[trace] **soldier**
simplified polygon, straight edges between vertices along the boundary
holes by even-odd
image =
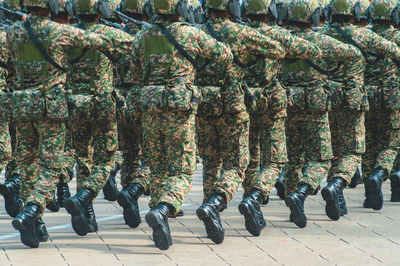
[[[365,150],[365,128],[364,124],[365,112],[369,108],[367,95],[363,87],[364,77],[361,75],[354,75],[352,81],[354,85],[344,88],[339,87],[335,91],[332,102],[333,103],[330,118],[330,122],[332,138],[332,144],[334,156],[328,178],[329,183],[321,192],[323,197],[326,202],[326,213],[331,219],[336,220],[340,218],[340,201],[344,200],[344,196],[342,199],[343,190],[350,182],[356,171],[358,166],[361,162],[361,157]],[[321,32],[356,47],[363,53],[364,57],[367,56],[367,49],[383,57],[398,58],[400,54],[400,50],[397,45],[384,39],[369,29],[355,24],[360,21],[364,9],[369,5],[353,0],[332,0],[330,3],[330,10],[332,17],[330,25]],[[379,190],[379,182],[377,182],[375,187],[370,187],[377,193]],[[370,67],[372,62],[367,60],[368,67]]]
[[[153,239],[157,247],[163,250],[172,245],[172,240],[168,223],[168,214],[177,214],[190,189],[194,171],[196,167],[195,122],[195,117],[200,96],[198,88],[194,84],[195,70],[198,66],[194,58],[198,56],[225,65],[231,64],[233,56],[228,47],[218,42],[200,30],[178,21],[182,13],[182,2],[178,0],[150,0],[151,7],[158,16],[153,16],[154,26],[142,29],[135,37],[132,54],[133,65],[138,67],[139,73],[143,72],[142,81],[142,88],[134,92],[136,101],[131,108],[142,116],[142,122],[144,141],[144,157],[151,170],[150,180],[151,210],[145,217],[146,221],[153,231]]]
[[[202,150],[200,154],[203,160],[203,180],[204,202],[196,212],[199,219],[203,221],[208,235],[212,241],[218,244],[224,240],[224,233],[219,214],[233,197],[245,176],[245,171],[248,161],[249,115],[244,104],[244,87],[243,78],[247,71],[255,71],[246,67],[257,57],[279,59],[284,57],[285,51],[281,44],[247,26],[232,21],[229,19],[240,19],[240,12],[238,12],[239,1],[220,0],[222,1],[207,1],[205,5],[209,16],[207,23],[201,27],[212,36],[218,40],[228,44],[235,56],[236,79],[228,88],[224,88],[220,82],[221,76],[215,76],[210,80],[209,75],[215,75],[212,70],[204,77],[198,78],[204,85],[211,85],[219,90],[224,104],[222,114],[216,114],[209,110],[204,112],[204,116],[198,116],[198,126],[199,144]],[[240,213],[244,215],[247,230],[254,235],[259,235],[265,224],[259,204],[267,198],[268,194],[256,184],[251,184],[246,196],[239,206]],[[267,171],[273,166],[266,164],[265,166]]]
[[[363,157],[363,171],[365,174],[365,192],[366,198],[364,202],[364,207],[378,210],[382,208],[383,204],[383,195],[381,189],[382,183],[388,176],[391,171],[399,150],[400,144],[400,98],[398,74],[399,58],[390,59],[378,56],[366,71],[366,90],[369,96],[370,110],[366,115],[366,151]],[[374,0],[371,4],[371,17],[373,24],[372,30],[388,40],[400,45],[400,32],[393,27],[399,23],[397,1],[391,0]],[[392,192],[391,197],[391,201],[400,201],[400,177],[395,174],[390,176]]]
[[[361,53],[357,48],[343,43],[329,36],[313,31],[311,27],[318,27],[321,8],[316,0],[294,0],[289,3],[286,24],[293,34],[305,39],[318,46],[321,51],[322,57],[318,60],[308,60],[287,58],[283,67],[283,81],[286,85],[289,98],[288,116],[286,129],[287,135],[287,145],[289,161],[286,166],[285,179],[289,183],[296,183],[297,190],[286,195],[285,202],[290,209],[290,221],[302,228],[306,226],[307,220],[304,210],[304,203],[307,196],[317,189],[320,183],[328,173],[333,156],[328,115],[331,106],[330,97],[330,90],[326,85],[327,77],[332,78],[339,76],[344,76],[344,86],[349,86],[346,81],[351,79],[352,74],[362,74],[364,61]],[[341,206],[341,215],[345,214],[345,206]],[[346,66],[339,68],[345,62]]]
[[[243,185],[246,197],[239,206],[239,209],[247,205],[249,199],[246,195],[251,195],[255,190],[259,190],[266,200],[276,182],[281,185],[276,185],[284,192],[284,185],[277,180],[287,159],[285,127],[287,100],[285,89],[278,80],[282,66],[283,61],[281,60],[260,57],[254,59],[253,66],[246,74],[245,78],[247,86],[247,90],[250,95],[247,100],[247,106],[250,113],[250,162]],[[320,58],[320,51],[315,45],[292,34],[288,31],[276,25],[275,21],[278,17],[276,4],[270,1],[250,0],[245,1],[246,13],[249,19],[249,25],[257,30],[261,33],[279,42],[286,49],[286,56],[299,59]]]
[[[65,132],[65,122],[68,117],[68,110],[64,87],[66,80],[66,70],[62,66],[66,66],[67,52],[74,47],[109,49],[111,43],[101,35],[92,34],[60,24],[52,22],[48,19],[49,13],[49,5],[56,9],[57,3],[38,0],[25,1],[26,6],[32,15],[30,19],[24,22],[17,22],[7,29],[7,47],[11,61],[10,67],[16,70],[16,87],[12,96],[13,116],[16,120],[18,145],[17,156],[18,167],[21,174],[21,195],[26,204],[25,210],[17,215],[12,222],[13,227],[20,231],[21,241],[26,245],[32,247],[39,247],[39,241],[46,241],[48,237],[47,231],[41,216],[47,203],[51,201],[62,170]]]
[[[118,119],[119,143],[122,151],[123,161],[121,168],[121,184],[123,189],[117,194],[117,200],[119,204],[123,209],[123,216],[126,224],[135,229],[141,222],[141,218],[137,201],[143,194],[149,195],[149,179],[150,171],[148,167],[144,162],[142,155],[142,128],[140,118],[126,112],[126,106],[120,106],[117,110]],[[116,68],[119,75],[119,80],[117,87],[121,96],[125,100],[130,90],[140,86],[140,79],[135,77],[141,76],[140,72],[136,74],[137,68],[131,66],[130,56],[128,55],[120,61]],[[144,13],[145,0],[124,0],[121,4],[121,12],[134,19],[141,21],[147,21],[147,17]],[[140,24],[127,20],[125,26],[126,32],[135,35],[142,27]],[[127,100],[126,105],[130,105]]]
[[[100,16],[111,17],[111,13],[116,7],[116,1],[76,0],[75,5],[76,13],[81,22],[73,26],[87,31],[104,35],[112,41],[112,53],[105,53],[95,49],[75,49],[71,57],[73,68],[68,77],[68,88],[71,92],[70,101],[73,106],[72,111],[71,124],[77,164],[77,173],[78,193],[74,196],[67,200],[65,208],[71,215],[71,221],[74,231],[79,235],[85,235],[89,232],[94,232],[98,230],[92,203],[107,182],[107,177],[115,163],[115,155],[118,143],[117,138],[116,105],[115,93],[113,85],[113,64],[121,55],[129,53],[133,37],[120,30],[107,26],[98,23]]]

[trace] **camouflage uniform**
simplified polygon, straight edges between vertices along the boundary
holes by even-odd
[[[18,145],[16,153],[18,165],[21,176],[21,194],[26,203],[39,205],[42,213],[45,205],[53,199],[54,190],[59,178],[64,161],[63,156],[65,137],[65,128],[64,123],[68,116],[67,104],[64,93],[64,85],[66,81],[66,74],[45,60],[30,39],[22,22],[17,22],[7,29],[7,38],[9,53],[12,60],[12,66],[16,71],[16,90],[13,95],[12,104],[14,105],[13,116],[16,120]],[[87,48],[98,47],[107,48],[110,42],[98,35],[88,33],[52,22],[46,17],[33,16],[30,20],[33,29],[46,48],[49,55],[58,65],[65,65],[67,57],[66,49],[74,47],[83,47]]]

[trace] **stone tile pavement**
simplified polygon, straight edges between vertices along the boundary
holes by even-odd
[[[385,205],[381,212],[362,208],[364,190],[362,185],[354,189],[346,189],[345,193],[349,214],[334,223],[324,213],[324,202],[320,194],[308,198],[306,202],[306,212],[308,219],[308,226],[301,230],[289,221],[289,210],[273,191],[269,204],[262,207],[268,225],[259,237],[253,237],[245,230],[243,218],[237,210],[242,194],[241,190],[221,215],[226,232],[224,243],[217,245],[207,239],[203,225],[196,217],[195,212],[202,200],[201,165],[198,167],[192,189],[183,208],[185,216],[169,220],[174,244],[168,251],[159,251],[153,244],[151,232],[143,217],[147,209],[148,198],[143,198],[139,201],[142,212],[142,223],[136,230],[125,226],[122,216],[122,210],[117,203],[106,202],[101,195],[96,201],[94,206],[98,220],[99,232],[80,237],[75,234],[69,224],[70,218],[64,209],[57,213],[46,213],[44,219],[50,232],[50,241],[41,244],[39,249],[30,249],[20,243],[18,234],[11,225],[11,219],[6,214],[2,200],[0,200],[0,265],[149,265],[368,265],[400,265],[400,203],[390,203],[390,183],[385,181],[384,188]],[[70,187],[75,187],[74,180]]]

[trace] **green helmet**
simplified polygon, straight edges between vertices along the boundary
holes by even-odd
[[[245,0],[245,9],[247,14],[257,15],[262,14],[272,14],[277,20],[279,16],[280,15],[277,14],[282,13],[278,6],[282,7],[283,5],[282,4],[284,3],[278,3],[277,4],[275,0]]]
[[[399,21],[398,2],[393,0],[373,0],[371,3],[370,7],[371,11],[371,19],[374,20],[381,20],[390,21],[394,22],[395,25],[398,25]]]
[[[149,0],[151,5],[152,11],[153,11],[157,14],[166,15],[175,15],[177,14],[186,19],[187,19],[188,15],[188,10],[187,6],[188,0]]]
[[[22,4],[23,1],[17,0],[6,0],[3,2],[3,6],[4,6],[10,9],[15,10],[21,10],[23,8],[21,4]]]
[[[312,22],[314,27],[315,26],[319,26],[320,18],[321,8],[317,0],[293,0],[288,4],[287,19],[288,21],[297,22],[308,23]]]
[[[213,9],[223,11],[228,11],[236,18],[241,18],[241,7],[240,0],[207,0],[205,6],[210,9]]]
[[[120,7],[121,7],[121,12],[128,12],[138,14],[143,14],[144,12],[144,8],[146,1],[144,0],[122,0]]]
[[[329,7],[330,7],[330,14],[332,15],[336,15],[355,16],[357,21],[359,21],[362,19],[368,19],[369,13],[369,1],[367,0],[331,0]]]
[[[33,7],[48,8],[48,0],[25,0],[24,3],[25,6],[28,7]]]
[[[97,1],[95,0],[75,0],[74,4],[75,6],[75,10],[77,15],[83,15],[98,14],[97,7]]]

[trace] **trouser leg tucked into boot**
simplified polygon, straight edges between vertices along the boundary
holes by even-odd
[[[60,209],[60,207],[55,197],[53,197],[53,200],[49,203],[46,205],[46,208],[52,212],[58,212]]]
[[[390,177],[391,185],[391,201],[394,202],[400,202],[400,170],[396,170],[398,171],[393,172]]]
[[[21,242],[26,245],[30,247],[35,248],[39,247],[39,240],[36,234],[35,225],[38,218],[40,214],[40,206],[33,204],[29,204],[24,211],[20,213],[13,219],[12,224],[14,228],[20,232]]]
[[[266,227],[266,222],[264,218],[260,207],[260,203],[264,202],[264,197],[260,191],[255,190],[250,193],[250,195],[242,200],[238,207],[240,213],[244,216],[245,220],[245,227],[251,234],[255,236],[259,236],[263,228]]]
[[[35,228],[36,231],[35,232],[37,237],[40,243],[41,242],[47,242],[49,237],[49,235],[47,229],[45,225],[45,223],[42,218],[39,217],[36,221]]]
[[[125,222],[129,227],[134,228],[138,227],[141,222],[141,219],[139,211],[138,202],[139,197],[144,194],[144,188],[139,184],[133,184],[128,188],[124,189],[119,192],[117,196],[117,200],[119,204],[123,209],[123,215]]]
[[[88,203],[86,207],[86,217],[88,221],[88,232],[97,232],[98,230],[98,225],[96,221],[96,218],[93,206],[93,202],[92,201]]]
[[[197,209],[196,214],[200,220],[204,223],[206,229],[207,235],[214,243],[219,244],[223,242],[224,238],[224,234],[225,230],[222,226],[219,214],[225,207],[226,203],[224,198],[220,195],[214,193],[212,197],[208,201],[203,204]]]
[[[286,196],[285,201],[286,206],[290,208],[291,213],[290,216],[291,222],[294,222],[298,227],[303,228],[305,227],[307,223],[307,219],[304,210],[304,202],[307,196],[311,194],[313,191],[311,187],[307,184],[301,184],[295,192],[293,192]]]
[[[20,198],[20,192],[19,177],[18,175],[14,175],[10,180],[6,180],[4,184],[0,184],[0,194],[2,194],[4,198],[6,211],[11,217],[15,217],[22,211],[23,207],[22,201]]]
[[[117,199],[118,190],[115,177],[116,177],[117,173],[118,172],[120,168],[118,164],[116,162],[113,170],[111,170],[109,177],[104,187],[103,186],[104,199],[108,200],[109,201],[116,201]]]
[[[145,219],[149,226],[152,228],[153,232],[152,234],[154,243],[159,249],[164,250],[168,249],[172,244],[172,239],[168,222],[168,217],[170,212],[168,204],[160,204],[155,208],[151,210],[146,214]]]
[[[60,207],[65,207],[65,203],[71,196],[69,189],[68,183],[59,183],[57,186],[57,202]]]
[[[285,198],[285,184],[284,175],[285,171],[284,168],[283,168],[279,177],[274,185],[277,191],[277,195],[278,195],[280,199],[284,200]]]
[[[71,213],[71,220],[72,226],[74,230],[78,235],[83,236],[88,233],[88,220],[86,216],[86,208],[89,202],[93,201],[93,193],[89,190],[81,190],[74,196],[68,199],[66,202],[65,208],[70,215]]]
[[[371,206],[374,210],[380,210],[383,206],[383,202],[382,185],[386,172],[382,169],[377,169],[367,180],[365,186],[366,184],[366,197],[369,198]]]
[[[322,189],[321,193],[323,198],[326,202],[326,203],[325,209],[327,216],[333,220],[337,220],[340,218],[341,214],[339,203],[339,197],[343,190],[346,186],[346,182],[344,179],[337,177],[332,180],[327,186]]]
[[[359,166],[356,171],[355,175],[353,176],[349,185],[350,188],[355,188],[359,183],[360,185],[360,180],[362,183],[362,177],[361,166]]]

